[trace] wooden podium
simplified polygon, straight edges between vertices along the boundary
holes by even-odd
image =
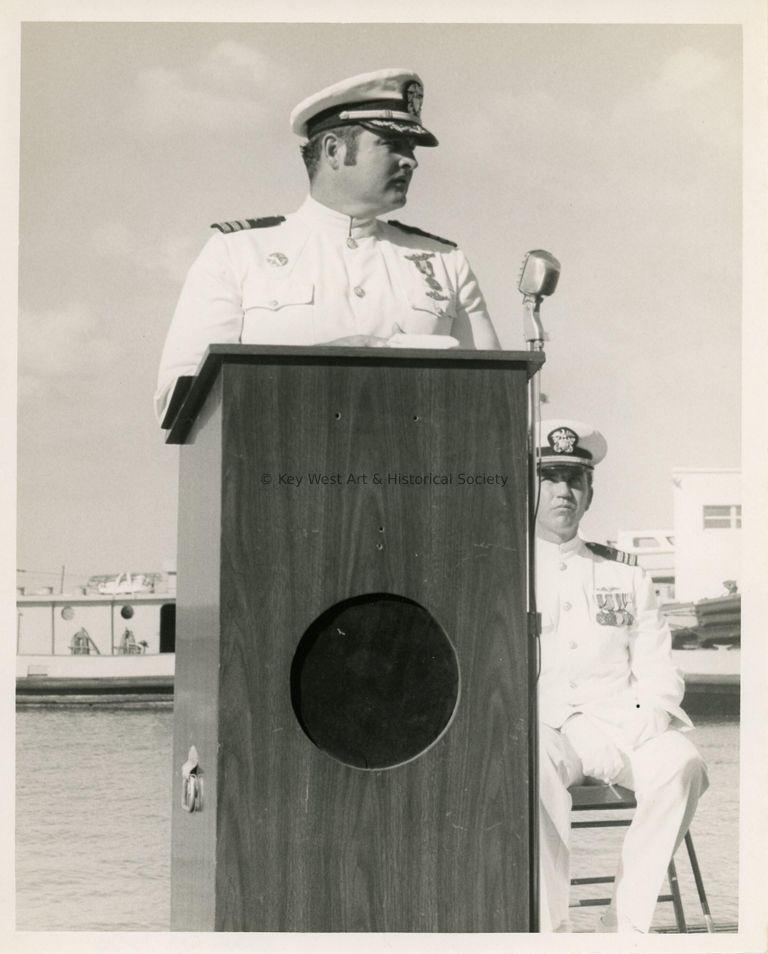
[[[171,926],[173,930],[351,932],[526,932],[534,929],[530,719],[533,661],[527,626],[527,383],[543,361],[542,353],[430,351],[213,345],[169,427],[169,441],[181,446],[173,787]]]

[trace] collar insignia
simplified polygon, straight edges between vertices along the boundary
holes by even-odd
[[[286,265],[288,262],[288,257],[284,254],[280,252],[273,252],[268,255],[266,260],[269,265],[276,267],[280,267]]]

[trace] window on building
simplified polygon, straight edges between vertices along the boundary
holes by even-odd
[[[741,528],[741,505],[705,505],[703,508],[703,529],[730,528]]]

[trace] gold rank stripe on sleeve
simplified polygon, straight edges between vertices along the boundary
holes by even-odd
[[[424,237],[432,239],[455,248],[457,247],[457,243],[440,236],[433,234],[414,226],[406,225],[396,220],[388,220],[387,224],[398,228],[407,233],[415,234]]]
[[[257,228],[270,228],[278,225],[285,221],[285,216],[269,216],[253,219],[235,220],[217,223],[213,223],[209,228],[214,228],[225,234],[234,233],[232,232]]]
[[[597,555],[609,560],[625,564],[631,566],[638,566],[637,556],[602,544],[585,541],[587,548]]]

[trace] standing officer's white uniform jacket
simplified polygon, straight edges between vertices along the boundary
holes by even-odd
[[[582,712],[594,719],[616,744],[624,748],[623,728],[638,706],[647,709],[660,708],[671,714],[671,727],[690,728],[692,724],[680,706],[684,692],[684,681],[670,660],[671,638],[669,628],[659,612],[650,580],[632,557],[611,548],[585,542],[577,536],[563,545],[537,538],[537,599],[541,620],[541,670],[538,686],[539,715],[542,722],[558,730],[572,714]]]
[[[209,343],[313,345],[352,335],[370,335],[388,339],[397,334],[454,336],[462,348],[494,349],[499,347],[478,283],[463,253],[454,244],[412,228],[375,219],[355,219],[330,209],[308,196],[301,208],[292,215],[217,225],[219,231],[208,241],[188,274],[163,350],[155,400],[157,416],[161,419],[174,383],[179,376],[194,374]]]

